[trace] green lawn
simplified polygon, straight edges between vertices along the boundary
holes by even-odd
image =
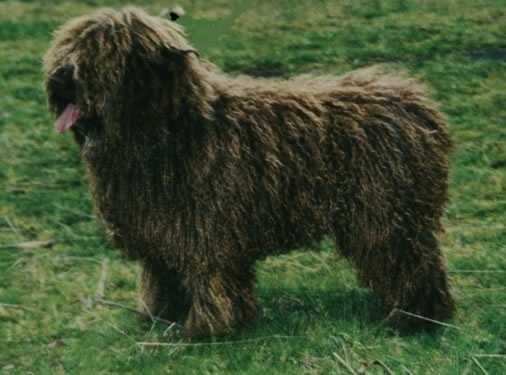
[[[224,338],[187,345],[176,326],[141,323],[131,310],[92,303],[97,291],[104,286],[104,299],[135,308],[138,267],[113,251],[93,217],[83,169],[71,137],[55,135],[42,88],[41,58],[47,48],[52,30],[70,17],[93,10],[99,4],[118,5],[120,1],[0,1],[0,374],[266,374],[506,374],[506,0],[306,0],[257,1],[193,0],[179,1],[189,14],[181,21],[200,53],[231,73],[289,77],[298,73],[319,72],[338,74],[363,66],[380,63],[407,70],[427,83],[448,118],[456,148],[452,156],[451,199],[445,220],[447,231],[442,239],[458,309],[453,325],[432,334],[424,333],[402,336],[384,325],[381,307],[370,292],[358,286],[351,266],[335,256],[332,243],[323,243],[321,253],[295,253],[258,263],[258,292],[264,314],[255,324]],[[146,1],[148,10],[158,14],[169,1]],[[164,346],[145,346],[144,342],[161,342]]]

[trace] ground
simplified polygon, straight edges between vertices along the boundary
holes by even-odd
[[[451,201],[445,218],[446,232],[442,240],[458,309],[457,317],[435,334],[400,335],[385,325],[379,303],[368,290],[360,288],[350,265],[336,257],[332,243],[324,242],[320,253],[297,252],[258,263],[258,292],[264,315],[253,325],[225,338],[188,344],[181,338],[180,327],[157,322],[141,325],[136,314],[125,307],[135,307],[136,285],[139,268],[113,251],[93,217],[82,166],[71,137],[55,134],[42,89],[41,58],[48,46],[52,30],[67,19],[102,5],[119,5],[119,1],[45,1],[0,1],[0,374],[129,374],[325,374],[329,373],[506,374],[506,98],[506,2],[502,0],[454,0],[316,1],[180,0],[188,15],[181,21],[200,53],[231,73],[289,77],[300,73],[317,72],[339,74],[354,68],[380,63],[405,70],[425,81],[449,120],[456,149],[452,156]],[[159,14],[168,2],[143,1],[145,8]],[[119,304],[122,308],[96,302],[97,298]],[[163,343],[151,347],[144,343]]]

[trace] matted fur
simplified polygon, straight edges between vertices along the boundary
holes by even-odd
[[[335,239],[338,250],[355,265],[362,281],[381,298],[388,312],[396,308],[437,320],[449,319],[455,307],[448,289],[445,265],[436,238],[447,197],[448,155],[451,146],[445,122],[415,81],[382,73],[379,69],[362,69],[341,77],[301,77],[289,80],[272,80],[227,76],[197,55],[176,23],[150,16],[138,8],[108,9],[70,21],[56,32],[53,44],[43,59],[50,110],[59,115],[70,101],[81,109],[81,120],[73,129],[88,171],[93,201],[117,245],[130,257],[141,261],[144,270],[141,280],[142,297],[151,313],[173,319],[185,319],[185,329],[190,336],[220,334],[255,317],[257,309],[253,293],[255,261],[269,255],[313,245],[327,235]],[[414,319],[410,324],[424,323]]]

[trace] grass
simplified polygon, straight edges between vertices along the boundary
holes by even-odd
[[[45,2],[0,0],[0,374],[77,374],[325,374],[332,373],[459,374],[506,374],[506,39],[506,3],[502,0],[276,1],[181,1],[189,15],[181,21],[201,53],[231,73],[285,77],[308,72],[342,73],[361,66],[384,62],[406,70],[426,82],[449,119],[456,150],[452,155],[451,200],[446,217],[447,232],[442,239],[459,312],[452,324],[435,334],[400,335],[383,324],[384,313],[370,292],[359,287],[350,265],[334,256],[333,244],[324,243],[320,253],[308,254],[297,252],[258,263],[258,292],[264,314],[255,324],[225,338],[188,345],[182,340],[178,327],[159,323],[143,325],[130,310],[92,303],[97,290],[104,286],[104,298],[135,308],[137,265],[126,261],[110,247],[92,215],[83,169],[71,138],[54,134],[41,83],[41,57],[47,48],[53,29],[70,17],[97,8],[98,0]],[[165,1],[142,2],[154,14],[162,10]],[[161,342],[165,346],[145,346],[142,342]],[[99,4],[118,5],[120,1],[104,1]]]

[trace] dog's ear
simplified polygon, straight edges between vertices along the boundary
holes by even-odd
[[[163,12],[162,17],[153,17],[136,8],[126,7],[123,12],[128,20],[127,30],[130,34],[131,48],[132,55],[137,55],[142,57],[145,62],[159,63],[164,62],[178,62],[188,54],[199,55],[187,40],[183,28],[174,22],[167,20],[170,19],[175,20],[184,14],[184,10],[180,7],[176,7],[168,11]]]
[[[189,90],[188,86],[192,86],[192,67],[199,55],[194,48],[182,49],[169,45],[165,45],[157,51],[152,51],[148,54],[137,51],[132,53],[127,62],[123,93],[130,92],[129,97],[137,103],[133,105],[127,105],[124,110],[128,111],[132,108],[149,108],[154,102],[159,104],[152,114],[159,110],[163,112],[163,116],[174,119],[179,116],[186,98],[185,93]]]

